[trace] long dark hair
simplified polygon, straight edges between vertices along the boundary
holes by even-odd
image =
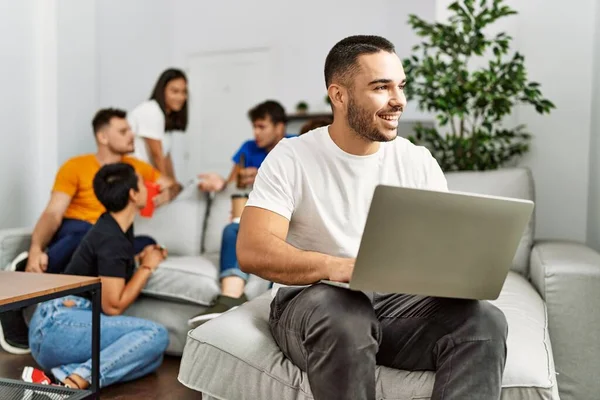
[[[165,90],[168,83],[173,80],[178,79],[183,79],[187,82],[187,78],[183,71],[171,67],[163,72],[158,79],[153,90],[150,100],[155,100],[159,105],[165,115],[165,131],[169,131],[178,130],[185,131],[188,123],[188,104],[187,99],[180,111],[176,112],[173,111],[169,114],[166,113],[165,97]]]

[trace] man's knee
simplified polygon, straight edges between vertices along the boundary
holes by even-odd
[[[373,338],[378,342],[380,336],[379,323],[369,299],[364,293],[335,287],[324,284],[317,284],[307,289],[302,301],[306,302],[305,306],[313,310],[310,315],[309,324],[311,332],[307,332],[308,337],[312,333],[336,338],[339,343],[362,346]]]
[[[473,336],[472,339],[488,340],[493,342],[505,344],[508,332],[508,324],[505,316],[502,311],[487,301],[480,301],[478,302],[473,302],[470,311],[470,324],[471,328],[468,335]]]
[[[147,335],[147,339],[149,343],[147,351],[152,352],[156,356],[162,355],[167,348],[169,344],[169,333],[166,327],[162,325],[155,322],[148,320],[146,320],[138,326]]]

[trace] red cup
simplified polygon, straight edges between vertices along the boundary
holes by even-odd
[[[146,205],[140,212],[141,217],[151,218],[154,212],[155,208],[153,198],[160,193],[160,187],[158,184],[151,182],[144,182],[147,190],[147,198]]]

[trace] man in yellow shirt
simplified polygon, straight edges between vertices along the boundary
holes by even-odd
[[[182,188],[169,178],[161,176],[159,172],[147,163],[127,155],[134,151],[134,135],[130,128],[124,111],[116,109],[101,109],[95,116],[92,122],[98,150],[96,154],[88,154],[71,158],[62,165],[57,174],[49,203],[37,223],[34,229],[25,270],[29,272],[42,272],[61,273],[67,265],[73,253],[86,233],[105,210],[94,194],[92,182],[97,171],[105,164],[123,162],[132,165],[145,181],[156,183],[160,186],[161,192],[155,199],[155,205],[159,206],[169,201],[177,195]],[[145,244],[151,244],[151,238],[137,238],[135,249],[141,251]]]
[[[29,252],[20,254],[12,263],[11,268],[38,273],[48,272],[53,273],[63,272],[83,237],[103,213],[105,209],[94,194],[93,181],[95,175],[104,164],[122,162],[132,165],[145,181],[157,183],[162,190],[154,199],[155,205],[159,206],[170,201],[181,191],[181,186],[173,182],[170,178],[164,177],[149,164],[127,155],[134,151],[134,135],[127,122],[125,112],[117,109],[100,109],[94,117],[92,124],[97,144],[97,152],[72,158],[65,162],[58,171],[48,205],[37,222],[33,232]],[[20,310],[0,314],[0,346],[9,352],[16,354],[28,353],[27,329]],[[154,239],[147,237],[137,237],[133,240],[136,255],[148,245],[155,244]]]

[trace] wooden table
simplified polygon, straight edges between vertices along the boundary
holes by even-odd
[[[43,385],[31,384],[19,381],[0,379],[0,399],[24,399],[30,397],[36,397],[34,393],[45,394],[50,398],[62,400],[91,399],[99,399],[99,376],[100,326],[101,294],[101,283],[99,278],[45,273],[43,274],[19,272],[0,271],[0,313],[20,308],[69,295],[78,295],[90,291],[92,300],[92,381],[91,390],[74,390]]]

